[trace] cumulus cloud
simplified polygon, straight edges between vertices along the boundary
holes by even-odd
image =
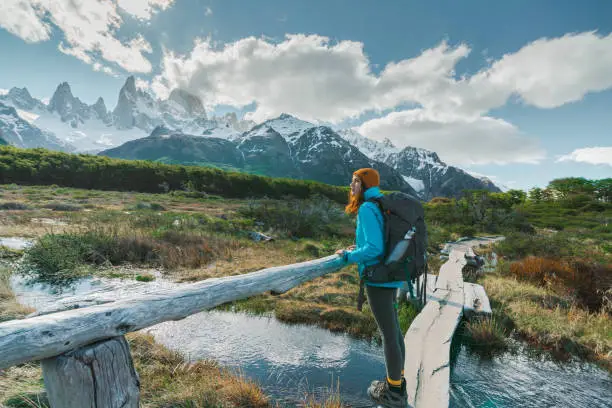
[[[150,83],[145,80],[141,78],[137,77],[136,79],[135,77],[135,84],[136,88],[143,90],[149,90],[150,88]]]
[[[51,27],[40,19],[46,11],[36,2],[32,2],[25,0],[2,0],[0,3],[0,27],[21,38],[28,43],[34,43],[47,40],[50,38]]]
[[[8,94],[9,90],[1,88],[0,89],[0,96],[2,96]]]
[[[198,94],[210,105],[225,104],[241,107],[257,102],[257,111],[252,115],[252,119],[259,120],[287,111],[309,120],[319,120],[331,121],[360,114],[371,102],[371,91],[376,87],[376,78],[370,74],[367,58],[363,52],[363,45],[357,42],[345,41],[332,45],[325,36],[288,35],[283,42],[275,44],[262,39],[251,37],[226,45],[221,49],[215,49],[209,40],[198,41],[189,56],[180,56],[170,52],[165,53],[162,63],[163,72],[153,80],[153,89],[161,96],[167,95],[173,88],[180,87]]]
[[[612,166],[612,147],[590,147],[584,148],[577,149],[570,153],[562,156],[557,159],[557,162],[571,161],[598,165],[600,164]]]
[[[410,144],[443,152],[442,157],[456,164],[524,162],[535,163],[544,158],[544,153],[534,140],[522,134],[511,124],[487,115],[489,111],[504,105],[513,97],[518,97],[523,103],[541,108],[552,108],[582,99],[587,93],[601,91],[612,87],[612,34],[605,36],[592,32],[570,34],[557,38],[541,38],[495,60],[487,60],[485,68],[473,75],[458,78],[455,71],[457,63],[468,56],[472,50],[465,44],[450,45],[446,41],[411,58],[389,63],[377,74],[373,73],[362,43],[351,41],[331,42],[329,38],[317,35],[287,35],[283,42],[251,37],[216,47],[208,40],[199,40],[188,55],[179,55],[167,50],[162,60],[162,72],[152,81],[152,89],[160,96],[166,96],[173,88],[180,87],[199,95],[210,107],[220,104],[242,107],[255,103],[256,108],[249,118],[258,122],[285,112],[291,113],[305,120],[337,123],[350,118],[356,118],[368,111],[380,112],[413,103],[419,109],[391,114],[362,124],[360,130],[368,136],[378,139],[388,137],[401,146]]]
[[[161,94],[167,94],[174,86],[186,87],[205,98],[211,104],[222,103],[240,107],[256,102],[258,107],[252,118],[257,120],[286,111],[311,120],[318,119],[335,123],[371,110],[391,109],[401,104],[414,103],[431,110],[458,113],[466,116],[477,117],[505,104],[511,96],[517,95],[527,104],[543,108],[551,108],[581,99],[586,93],[612,88],[612,34],[603,37],[593,31],[550,39],[538,39],[514,53],[507,54],[471,77],[458,78],[454,71],[456,64],[471,53],[469,46],[462,44],[451,46],[445,42],[414,57],[387,64],[378,76],[373,73],[362,43],[351,41],[332,42],[326,37],[315,35],[288,35],[282,42],[272,42],[262,38],[245,38],[215,49],[208,39],[197,41],[192,51],[184,57],[167,51],[162,60],[162,73],[155,78],[154,89]]]
[[[454,165],[504,164],[513,162],[536,163],[543,159],[545,154],[537,141],[524,135],[514,126],[504,120],[485,116],[473,118],[421,109],[415,109],[407,111],[394,112],[384,117],[366,122],[356,129],[365,136],[380,141],[387,137],[398,147],[414,146],[432,150],[438,153],[442,160]]]
[[[93,69],[96,71],[101,71],[111,76],[113,76],[117,77],[118,75],[113,69],[98,62],[96,62],[92,64]]]
[[[116,0],[119,7],[128,13],[139,19],[147,20],[151,18],[153,14],[160,10],[164,10],[170,7],[174,0]]]
[[[129,40],[121,40],[117,38],[116,33],[123,23],[119,8],[138,19],[149,19],[155,11],[169,7],[174,0],[101,0],[97,1],[81,0],[58,0],[54,1],[32,0],[3,0],[0,4],[0,26],[28,42],[37,42],[49,40],[52,26],[62,32],[64,38],[57,47],[61,52],[75,57],[89,64],[100,64],[99,59],[115,64],[127,71],[149,73],[153,67],[145,54],[153,52],[151,46],[140,34]],[[109,68],[103,72],[111,73],[113,69]]]

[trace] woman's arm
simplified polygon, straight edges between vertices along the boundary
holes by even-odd
[[[384,254],[384,241],[382,224],[376,213],[377,209],[372,205],[366,203],[361,206],[358,213],[358,222],[364,233],[365,244],[359,248],[345,253],[345,260],[349,263],[359,263],[370,260],[374,260]]]

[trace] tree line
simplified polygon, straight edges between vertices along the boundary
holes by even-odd
[[[274,178],[199,166],[170,165],[147,161],[113,159],[108,157],[83,154],[70,154],[38,148],[34,149],[26,149],[4,146],[0,148],[0,184],[45,185],[54,185],[77,188],[122,191],[133,191],[149,193],[165,193],[178,190],[196,191],[236,198],[258,197],[281,198],[285,197],[304,198],[321,195],[339,203],[346,203],[349,188],[333,186],[314,181],[283,178]]]

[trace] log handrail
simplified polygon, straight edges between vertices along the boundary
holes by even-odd
[[[104,304],[0,323],[0,369],[31,361],[35,361],[60,355],[80,347],[102,340],[119,336],[170,320],[180,320],[191,315],[231,301],[242,299],[270,291],[274,293],[283,293],[304,282],[338,270],[347,265],[337,254],[326,257],[299,263],[268,268],[250,273],[220,278],[213,278],[180,287]]]

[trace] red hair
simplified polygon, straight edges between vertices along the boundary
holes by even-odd
[[[362,183],[362,187],[357,195],[353,195],[351,190],[350,192],[349,190],[349,199],[348,203],[345,208],[345,212],[348,214],[355,214],[358,212],[359,208],[364,201],[363,186],[363,181]]]

